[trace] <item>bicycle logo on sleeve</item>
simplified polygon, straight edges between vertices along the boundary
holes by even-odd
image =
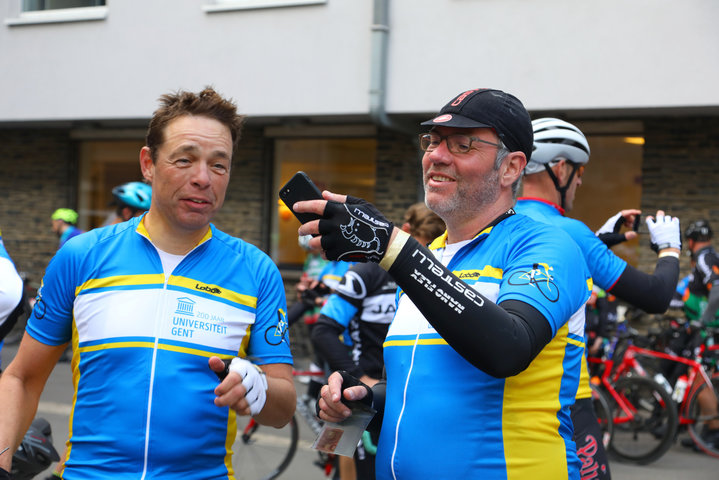
[[[286,339],[288,332],[289,325],[287,321],[285,312],[280,309],[278,312],[278,322],[276,326],[271,326],[265,330],[265,339],[267,343],[274,346],[279,345],[282,341]]]
[[[530,285],[534,287],[548,300],[552,302],[557,302],[559,298],[559,292],[551,274],[553,267],[543,263],[534,263],[530,271],[522,272],[523,271],[514,272],[509,278],[508,283],[515,286]]]

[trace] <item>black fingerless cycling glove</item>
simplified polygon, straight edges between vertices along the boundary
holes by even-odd
[[[394,225],[389,221],[371,204],[363,199],[348,196],[346,203],[328,201],[325,210],[323,217],[319,222],[319,232],[322,236],[321,245],[328,260],[339,260],[351,262],[379,262],[386,252]]]

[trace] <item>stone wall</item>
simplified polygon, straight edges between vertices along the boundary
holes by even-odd
[[[0,226],[6,248],[19,270],[27,273],[31,281],[39,282],[47,264],[57,249],[58,237],[52,232],[50,216],[59,207],[76,207],[77,178],[77,158],[67,130],[0,130],[0,189],[2,196],[0,211]]]
[[[709,221],[715,233],[719,239],[719,119],[714,117],[661,117],[645,119],[645,137],[644,160],[642,170],[642,210],[645,215],[654,214],[660,208],[680,218],[682,234],[691,222],[703,218]],[[640,268],[646,271],[652,271],[657,257],[648,247],[650,237],[642,234],[640,254]],[[686,275],[690,271],[689,260],[685,248],[681,260],[681,276]]]

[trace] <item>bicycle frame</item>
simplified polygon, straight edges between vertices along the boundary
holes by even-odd
[[[621,401],[611,385],[618,379],[633,372],[641,376],[649,376],[637,357],[646,356],[681,363],[689,367],[689,373],[687,377],[687,385],[680,403],[679,416],[679,425],[687,425],[694,421],[687,416],[688,401],[701,385],[695,382],[698,377],[711,389],[712,385],[711,380],[700,361],[689,359],[673,354],[643,348],[630,343],[627,347],[618,366],[614,369],[614,359],[605,360],[590,358],[590,363],[604,364],[604,371],[600,377],[602,384],[615,400],[626,416],[615,420],[615,424],[630,421],[634,412],[626,403]],[[706,347],[702,344],[699,359],[704,352]],[[708,350],[719,350],[719,346],[710,346]]]

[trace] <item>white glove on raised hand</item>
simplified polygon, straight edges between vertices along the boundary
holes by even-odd
[[[230,362],[229,371],[237,373],[243,379],[242,383],[246,390],[245,398],[250,407],[251,415],[256,415],[262,410],[266,402],[266,393],[268,385],[265,373],[257,366],[251,362],[242,358],[236,357]]]
[[[681,238],[679,220],[677,217],[672,217],[668,215],[664,215],[662,211],[658,211],[655,220],[650,217],[646,218],[646,223],[649,230],[651,241],[651,246],[654,251],[658,251],[667,248],[674,248],[681,249]]]

